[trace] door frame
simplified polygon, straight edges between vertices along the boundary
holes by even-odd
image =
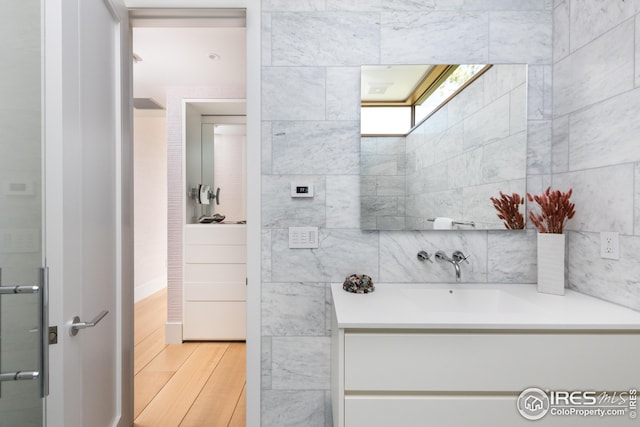
[[[261,9],[260,0],[126,0],[127,7],[131,9],[159,9],[172,8],[187,9],[191,8],[220,9],[237,9],[242,8],[246,10],[247,58],[246,71],[247,87],[246,91],[247,113],[247,276],[248,281],[247,292],[247,325],[246,348],[247,363],[246,370],[246,427],[259,427],[261,422],[261,262],[261,101]]]

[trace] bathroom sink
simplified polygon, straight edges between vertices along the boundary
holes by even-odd
[[[458,289],[454,288],[446,289],[426,289],[403,289],[401,292],[413,303],[430,312],[463,312],[467,313],[478,312],[518,312],[531,308],[531,304],[519,297],[499,289]]]

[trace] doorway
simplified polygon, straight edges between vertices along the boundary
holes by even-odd
[[[185,173],[184,134],[184,99],[223,98],[238,99],[246,97],[246,30],[243,17],[238,14],[241,10],[226,10],[169,11],[131,10],[133,32],[134,106],[135,152],[134,159],[135,178],[136,279],[135,288],[136,312],[139,305],[162,294],[164,286],[168,281],[165,324],[160,334],[167,339],[161,344],[181,342],[184,316],[183,287],[184,279],[175,274],[183,267],[182,255],[184,236],[178,229],[183,227],[188,219],[185,211],[187,193],[180,177]],[[224,357],[238,351],[238,346],[226,344],[219,360],[215,356],[222,344],[216,343],[209,345],[198,343],[193,345],[187,344],[171,351],[189,355],[185,361],[211,348],[204,364],[210,366],[213,359],[218,360],[214,366],[225,367]],[[165,152],[154,150],[154,145],[168,147]],[[159,358],[170,357],[160,351],[156,354]],[[140,40],[147,44],[141,48]],[[162,213],[168,211],[169,215],[163,217]],[[182,148],[182,155],[175,154]]]

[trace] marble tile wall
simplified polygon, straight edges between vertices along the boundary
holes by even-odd
[[[553,54],[553,144],[552,148],[553,186],[562,189],[573,188],[577,214],[569,224],[569,286],[592,295],[640,310],[640,152],[637,139],[639,128],[637,117],[640,110],[640,81],[639,77],[640,51],[640,1],[595,1],[563,0],[556,2],[553,13],[554,29]],[[599,252],[600,236],[601,231],[616,231],[620,233],[620,260],[601,259]]]
[[[552,107],[551,102],[553,1],[545,0],[266,0],[262,1],[262,310],[262,425],[325,427],[332,426],[329,397],[331,299],[328,285],[354,272],[371,274],[375,282],[400,282],[453,280],[453,270],[437,264],[427,267],[415,261],[417,250],[466,250],[471,256],[471,264],[464,266],[463,277],[467,281],[535,282],[535,232],[447,232],[361,231],[359,199],[360,141],[359,129],[360,65],[388,63],[500,62],[529,64],[528,137],[536,142],[528,147],[528,184],[531,191],[539,191],[551,181],[551,157]],[[288,249],[288,226],[312,225],[319,227],[319,249]],[[302,179],[315,185],[314,199],[290,199],[289,183]]]

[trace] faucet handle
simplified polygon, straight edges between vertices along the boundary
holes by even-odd
[[[431,255],[425,251],[422,250],[417,253],[417,259],[422,262],[424,262],[428,261],[432,263],[433,263],[433,260],[431,259]]]
[[[465,261],[468,265],[469,263],[468,258],[470,257],[465,255],[464,254],[464,253],[458,250],[455,250],[452,255],[452,259],[457,262]]]

